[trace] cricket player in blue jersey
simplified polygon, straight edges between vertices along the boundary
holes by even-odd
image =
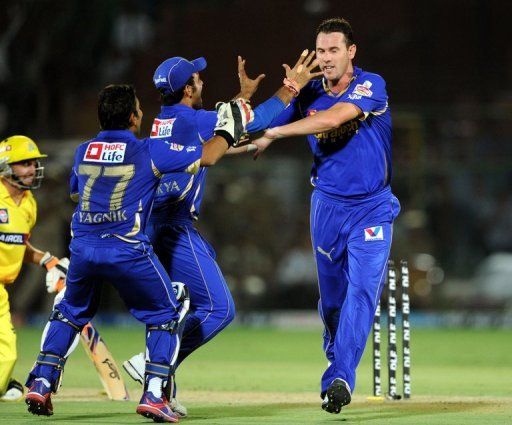
[[[26,398],[29,412],[39,415],[53,415],[51,393],[58,390],[66,358],[73,349],[80,331],[93,317],[99,305],[101,288],[104,281],[112,282],[133,316],[146,325],[146,349],[148,356],[145,368],[145,388],[136,412],[159,422],[178,422],[178,417],[170,409],[163,393],[170,379],[180,343],[177,331],[180,307],[174,294],[170,279],[154,252],[144,230],[157,186],[163,173],[182,171],[194,174],[202,166],[212,165],[240,138],[251,115],[250,107],[240,100],[218,105],[218,120],[214,135],[207,143],[192,150],[178,149],[172,144],[147,139],[139,140],[135,136],[140,130],[142,112],[133,87],[125,85],[113,85],[102,90],[99,97],[98,114],[102,130],[95,138],[80,145],[76,150],[70,185],[72,198],[79,202],[72,219],[72,241],[70,245],[71,258],[67,277],[65,297],[54,308],[44,332],[41,351],[26,383],[29,388]],[[176,130],[180,129],[182,123],[176,123]]]
[[[311,178],[314,189],[312,194],[310,220],[312,243],[317,265],[320,298],[319,312],[325,326],[323,346],[329,365],[321,378],[322,408],[331,413],[339,413],[343,405],[349,404],[355,386],[356,368],[361,358],[384,283],[391,244],[393,222],[400,210],[399,202],[391,191],[391,120],[385,83],[381,76],[363,70],[353,65],[356,48],[351,27],[347,20],[335,18],[324,21],[317,30],[316,54],[324,78],[309,83],[291,105],[272,124],[263,137],[252,142],[257,145],[256,157],[274,141],[284,137],[308,135],[308,141],[314,156]]]
[[[177,366],[196,349],[212,339],[233,320],[235,313],[234,302],[223,275],[216,261],[215,251],[194,227],[194,222],[198,219],[206,182],[207,168],[201,167],[197,174],[173,173],[164,175],[158,188],[153,209],[148,224],[147,231],[158,257],[173,280],[185,283],[189,290],[191,311],[186,320],[177,361]],[[216,119],[216,112],[202,109],[202,92],[203,84],[199,73],[205,69],[207,64],[203,57],[190,61],[181,57],[174,57],[166,60],[158,66],[154,74],[154,83],[161,95],[163,106],[152,127],[151,140],[164,141],[177,149],[196,150],[213,135]],[[254,109],[254,120],[247,125],[247,132],[254,132],[267,128],[271,121],[281,113],[299,91],[312,78],[322,73],[311,71],[318,66],[313,53],[304,50],[293,68],[285,65],[286,77],[283,84],[272,97]],[[254,94],[264,74],[253,80],[248,77],[245,71],[245,61],[238,57],[238,72],[240,80],[240,97],[248,99]],[[122,365],[134,379],[143,382],[144,356],[141,352],[127,361]],[[187,410],[176,398],[175,387],[170,399],[172,410],[182,417],[187,416]],[[252,145],[230,148],[227,154],[246,152]]]

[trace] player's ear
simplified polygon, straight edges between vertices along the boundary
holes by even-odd
[[[186,85],[184,88],[184,97],[188,98],[192,97],[193,89],[194,88],[190,85]]]
[[[357,49],[355,44],[351,44],[348,49],[349,59],[351,59],[351,60],[355,57],[356,51]]]
[[[132,127],[137,126],[138,115],[137,111],[133,111],[130,115],[129,120],[129,127]]]

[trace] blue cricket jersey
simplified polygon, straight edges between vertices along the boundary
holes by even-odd
[[[337,95],[331,95],[323,79],[311,81],[285,111],[272,122],[271,127],[283,125],[327,109],[339,102],[351,103],[359,107],[364,114],[362,118],[352,120],[343,124],[338,128],[327,132],[307,136],[314,158],[311,174],[311,183],[318,189],[330,195],[345,198],[362,198],[381,191],[389,186],[391,178],[391,119],[385,82],[381,76],[355,67],[353,78],[345,91]]]
[[[163,223],[170,221],[190,221],[198,218],[203,196],[208,167],[200,167],[199,171],[194,175],[183,173],[175,173],[167,174],[163,177],[157,190],[151,220],[156,222]],[[161,112],[154,121],[151,132],[151,140],[163,140],[167,142],[186,149],[193,149],[213,137],[217,118],[217,112],[202,109],[197,110],[182,104],[177,104],[170,106],[162,106]],[[268,127],[271,121],[281,113],[285,107],[284,103],[277,97],[272,97],[254,109],[254,120],[247,125],[246,132],[255,132]],[[183,124],[178,126],[177,122]]]
[[[192,149],[184,149],[183,146],[158,140],[138,139],[129,130],[101,131],[95,138],[80,145],[76,150],[70,182],[70,192],[72,197],[79,202],[72,219],[72,233],[74,238],[92,235],[105,237],[114,236],[127,241],[148,241],[143,231],[153,202],[154,194],[162,174],[177,171],[191,173],[198,172],[202,150],[201,146],[197,146]]]

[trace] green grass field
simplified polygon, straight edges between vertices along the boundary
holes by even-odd
[[[188,407],[190,416],[180,422],[190,424],[324,424],[335,422],[383,424],[512,424],[512,330],[412,330],[412,399],[407,401],[370,402],[365,398],[371,394],[371,353],[367,350],[358,371],[358,383],[352,404],[342,410],[341,415],[331,415],[321,410],[318,392],[319,378],[326,363],[320,346],[321,336],[319,331],[300,331],[233,327],[191,356],[178,371],[179,399]],[[62,390],[54,399],[55,414],[50,418],[33,416],[27,413],[24,403],[0,403],[0,422],[16,423],[103,424],[153,423],[133,413],[141,392],[139,387],[123,373],[132,397],[130,402],[109,402],[101,392],[101,385],[93,367],[80,345],[67,362]],[[143,349],[143,327],[136,329],[99,328],[119,365],[131,355]],[[40,329],[25,328],[18,331],[19,360],[13,376],[23,381],[39,350]]]

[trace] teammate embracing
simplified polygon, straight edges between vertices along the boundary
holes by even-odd
[[[191,353],[221,332],[235,317],[235,306],[230,292],[216,259],[216,254],[212,246],[194,227],[194,221],[198,220],[205,187],[208,169],[202,166],[197,174],[171,173],[163,176],[155,198],[155,203],[148,224],[148,235],[160,260],[173,280],[185,282],[190,292],[191,311],[185,322],[182,342],[177,360],[177,366]],[[217,113],[202,108],[202,95],[203,83],[199,73],[206,68],[206,59],[200,58],[190,61],[181,57],[174,57],[166,60],[159,65],[154,74],[154,84],[161,94],[162,106],[160,113],[153,123],[151,141],[164,141],[174,148],[194,151],[213,135]],[[304,85],[313,77],[322,73],[311,71],[318,66],[313,54],[305,50],[292,69],[285,64],[286,76],[284,83],[273,96],[254,109],[254,119],[247,127],[247,132],[254,132],[267,128],[271,121],[280,114]],[[240,79],[240,97],[248,99],[254,94],[264,74],[253,80],[248,77],[245,71],[245,61],[238,57],[238,72]],[[144,358],[142,353],[133,357],[122,365],[134,379],[142,381]],[[182,417],[187,416],[187,410],[176,398],[176,387],[171,395],[171,408]],[[246,152],[251,145],[229,149],[228,154]]]
[[[391,120],[385,83],[382,77],[352,65],[356,49],[350,24],[346,20],[337,18],[324,21],[317,29],[316,54],[324,78],[312,82],[302,90],[295,102],[272,123],[273,128],[266,131],[264,137],[254,141],[258,148],[256,157],[274,141],[284,137],[308,135],[308,141],[314,156],[311,178],[314,189],[312,194],[310,220],[312,244],[316,259],[320,295],[319,312],[324,324],[324,350],[329,363],[321,381],[322,408],[331,413],[339,413],[342,407],[350,403],[355,384],[356,368],[361,358],[383,286],[392,237],[393,222],[400,210],[398,201],[391,191]]]
[[[95,138],[80,145],[76,150],[70,185],[71,198],[79,202],[72,219],[71,256],[64,299],[55,306],[44,331],[42,349],[26,382],[29,389],[26,399],[29,412],[39,415],[53,415],[51,393],[58,390],[67,356],[70,352],[77,335],[95,314],[99,304],[102,283],[106,280],[114,285],[133,316],[146,325],[146,350],[148,354],[145,370],[145,389],[136,412],[159,422],[177,422],[178,418],[169,408],[163,391],[168,384],[180,342],[177,330],[179,318],[179,305],[174,294],[170,279],[153,251],[145,232],[146,220],[152,204],[155,191],[163,173],[182,171],[194,174],[201,165],[212,165],[240,138],[251,115],[250,107],[242,101],[219,104],[215,134],[205,145],[193,150],[177,150],[163,142],[136,139],[143,115],[133,87],[126,85],[111,85],[99,92],[98,115],[102,130]]]

